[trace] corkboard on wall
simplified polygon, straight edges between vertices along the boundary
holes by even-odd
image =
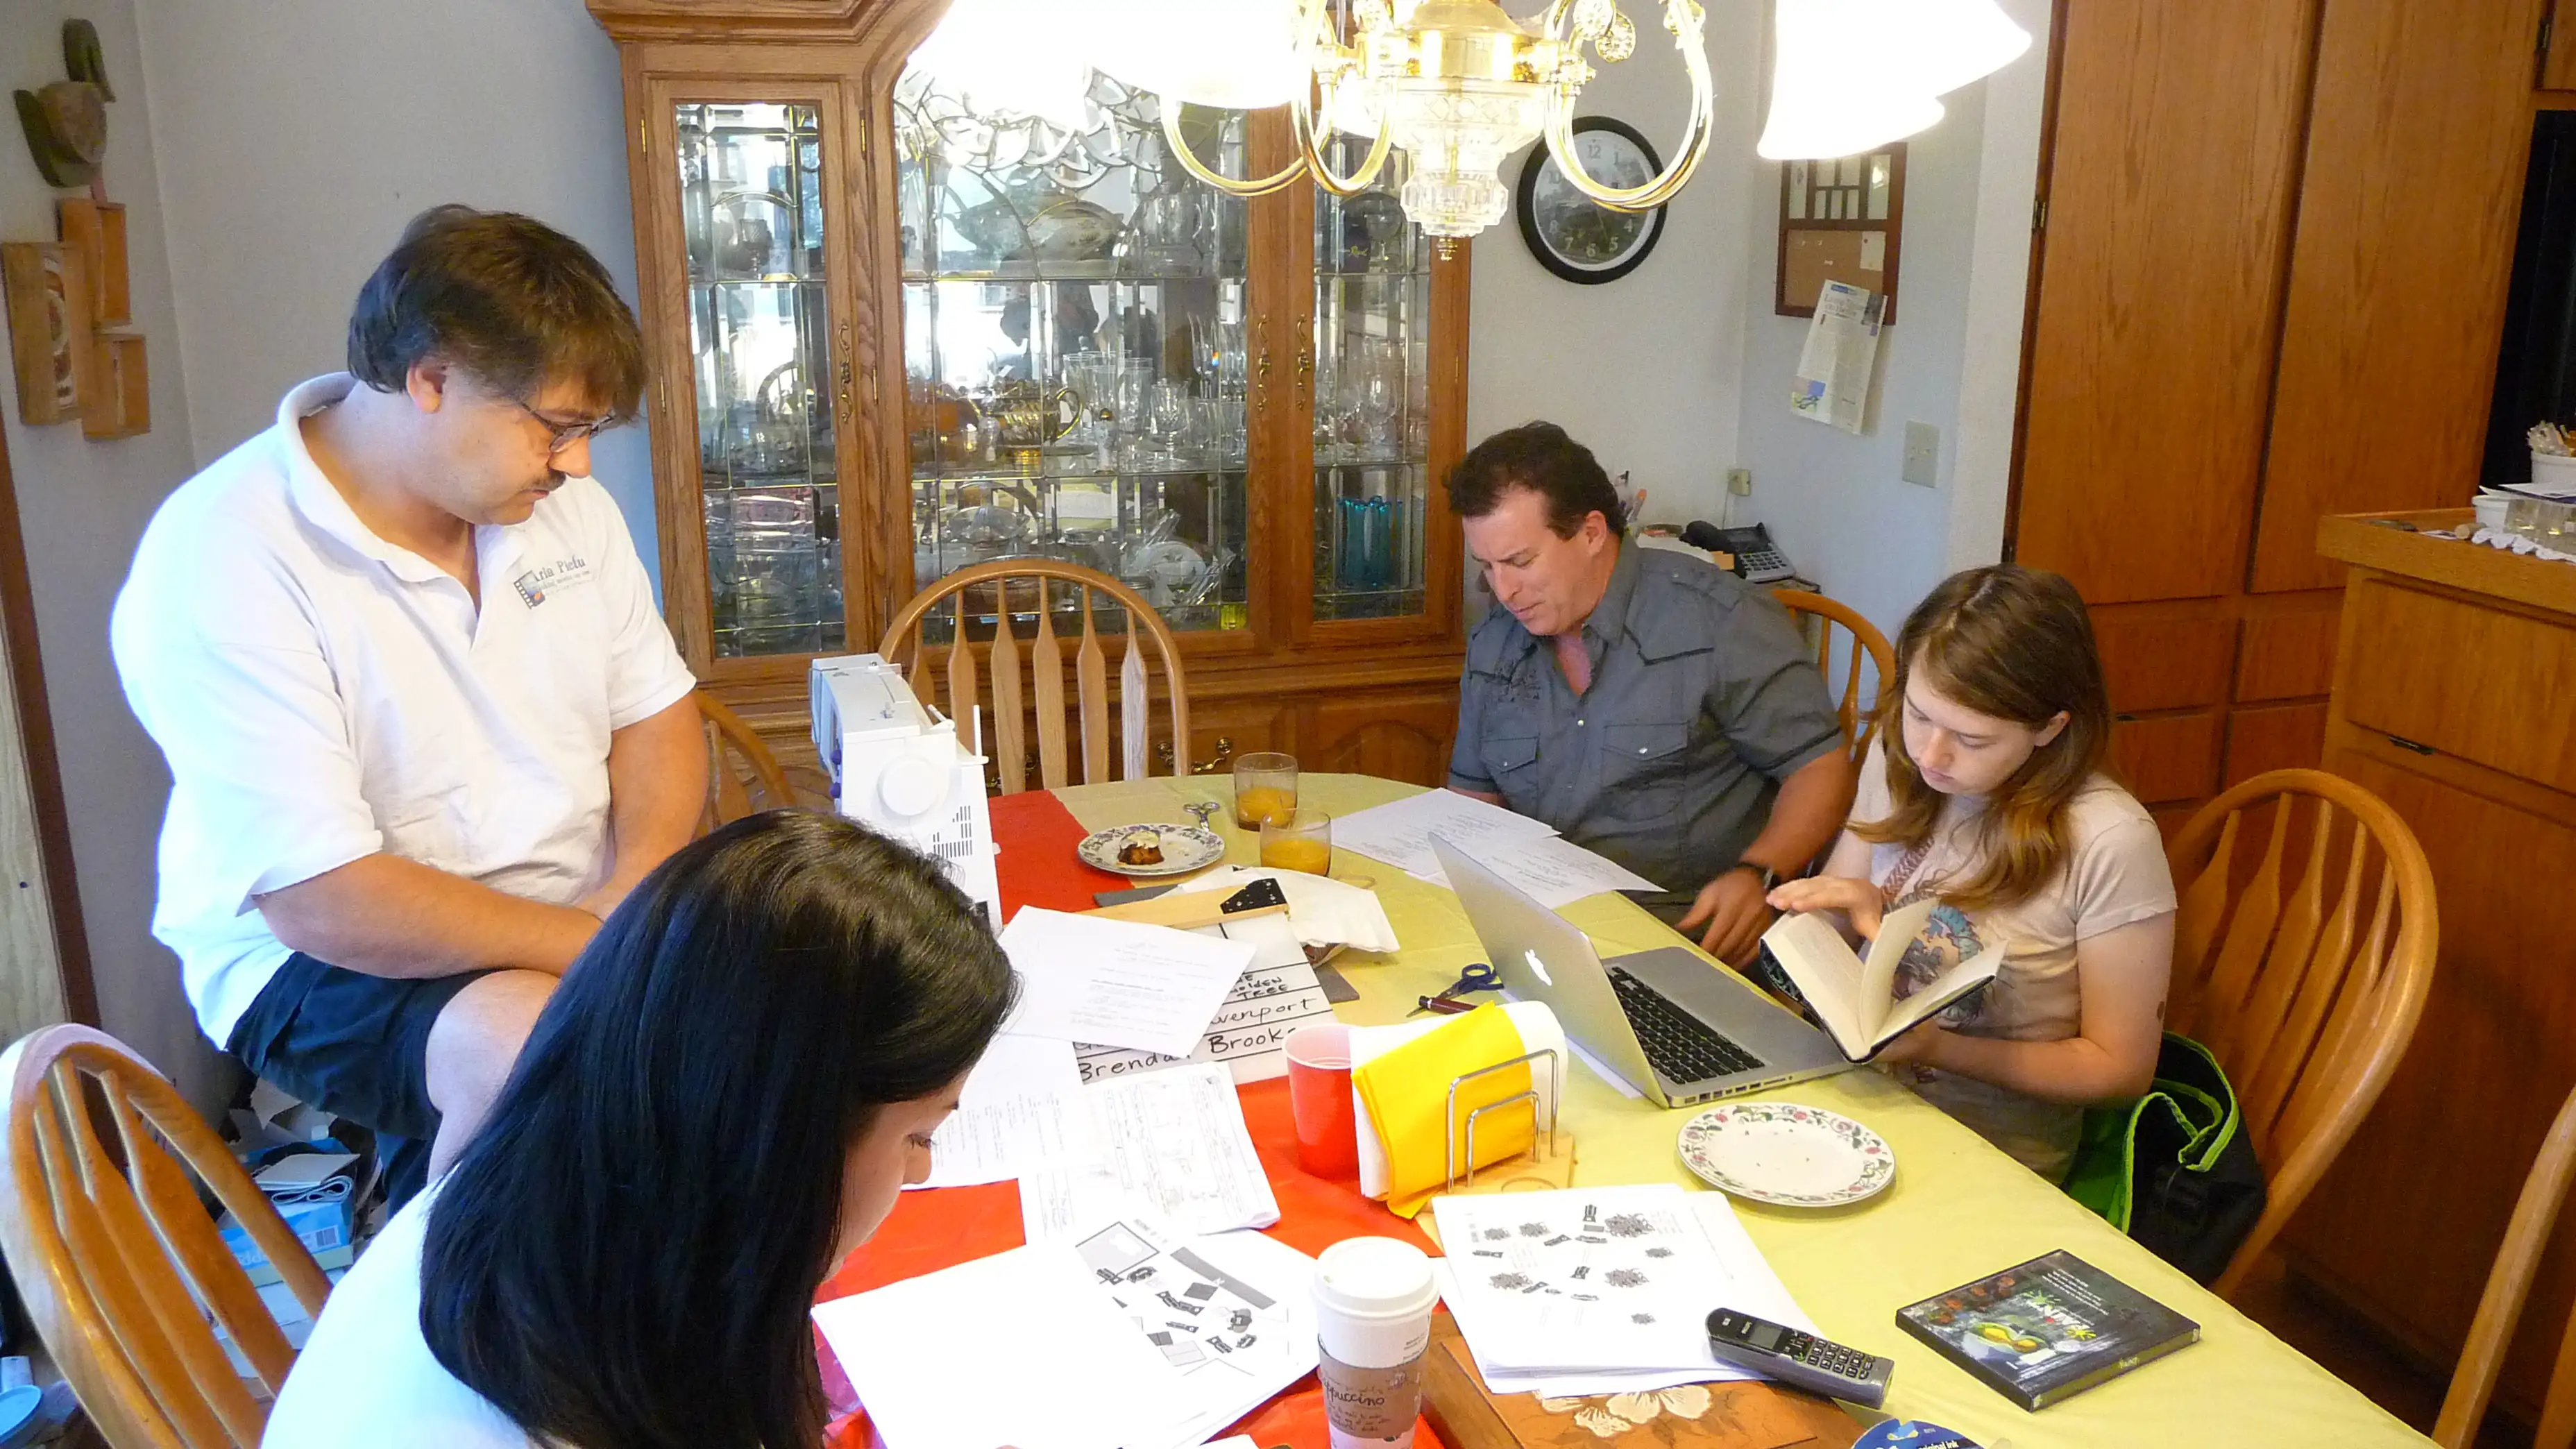
[[[1902,236],[1905,147],[1901,141],[1860,156],[1814,161],[1795,161],[1783,164],[1774,313],[1799,317],[1812,316],[1823,283],[1837,280],[1885,297],[1882,322],[1895,321]]]

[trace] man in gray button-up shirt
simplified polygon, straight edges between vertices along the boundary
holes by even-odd
[[[1468,454],[1446,480],[1451,504],[1498,600],[1469,638],[1449,787],[1526,814],[1668,889],[1642,902],[1726,961],[1745,962],[1772,917],[1763,900],[1774,878],[1799,874],[1843,826],[1855,779],[1822,674],[1784,611],[1730,573],[1694,556],[1645,548],[1625,539],[1616,492],[1592,454],[1551,424],[1535,423],[1494,435]]]

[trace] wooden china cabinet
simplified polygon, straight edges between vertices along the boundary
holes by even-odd
[[[810,657],[869,650],[903,601],[950,570],[1014,555],[1071,559],[1125,580],[1184,638],[1195,767],[1221,769],[1229,753],[1285,748],[1306,764],[1436,783],[1445,771],[1463,649],[1461,540],[1437,481],[1463,449],[1468,255],[1438,256],[1396,204],[1400,156],[1379,186],[1346,200],[1300,185],[1246,203],[1193,180],[1165,153],[1157,99],[1097,76],[1078,119],[1038,123],[909,62],[945,7],[932,0],[588,0],[622,54],[666,616],[692,669],[790,758],[811,759],[804,694]],[[1236,175],[1274,172],[1293,148],[1285,114],[1190,110],[1182,118],[1200,153]]]

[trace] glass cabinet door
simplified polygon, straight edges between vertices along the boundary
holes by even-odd
[[[1419,615],[1424,611],[1428,494],[1431,249],[1399,204],[1405,157],[1397,151],[1372,187],[1346,199],[1318,190],[1314,203],[1315,371],[1312,391],[1314,535],[1313,616],[1317,621]],[[1347,175],[1364,159],[1365,144],[1337,135],[1332,159]]]
[[[1083,130],[1068,131],[1036,119],[981,116],[919,66],[908,68],[894,95],[902,262],[913,582],[916,589],[965,566],[1023,556],[1075,561],[1120,579],[1148,599],[1175,631],[1245,630],[1250,624],[1246,327],[1250,287],[1246,204],[1193,179],[1166,153],[1157,98],[1096,76]],[[1243,114],[1192,109],[1186,115],[1200,156],[1240,175],[1248,133]]]
[[[703,503],[714,654],[719,658],[825,652],[845,648],[837,452],[830,406],[822,147],[818,110],[813,104],[689,101],[674,107]]]

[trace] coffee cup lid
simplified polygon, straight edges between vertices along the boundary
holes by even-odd
[[[1413,1244],[1387,1237],[1356,1237],[1331,1245],[1319,1256],[1314,1282],[1317,1302],[1334,1311],[1357,1317],[1401,1317],[1425,1311],[1438,1299],[1427,1254]]]

